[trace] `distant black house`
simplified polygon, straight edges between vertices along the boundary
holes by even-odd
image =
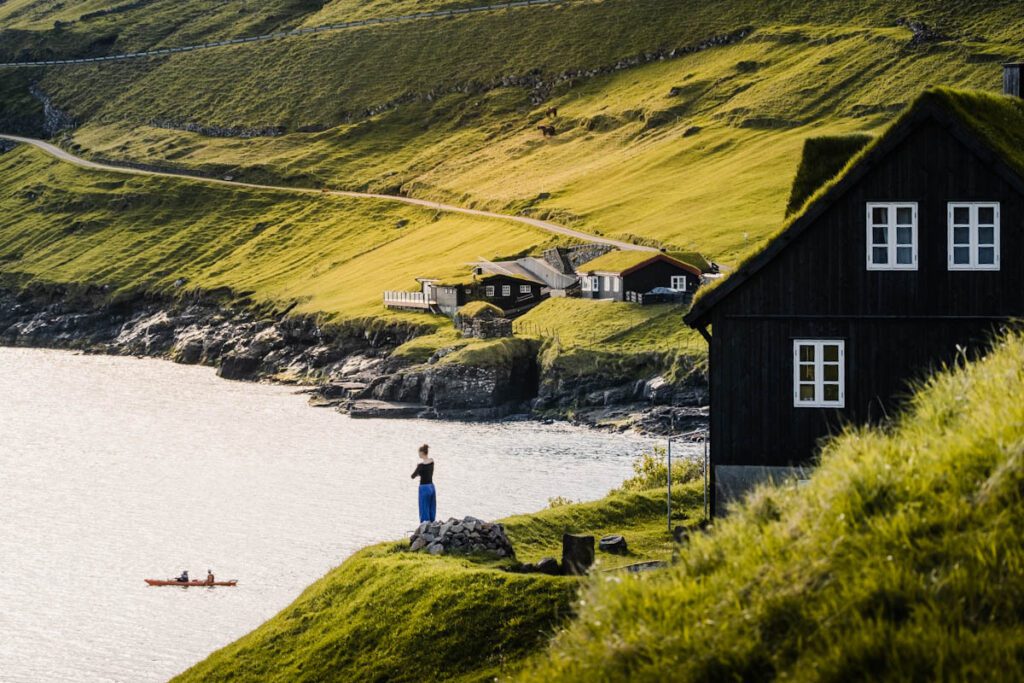
[[[631,251],[612,251],[579,266],[577,272],[580,278],[582,294],[584,298],[640,302],[642,296],[656,290],[661,290],[692,295],[699,288],[704,273],[711,269],[710,264],[697,254],[685,254],[635,250]]]
[[[485,301],[499,307],[510,317],[523,313],[547,298],[548,288],[544,281],[524,270],[513,270],[500,264],[480,264],[466,270],[463,274],[436,278],[418,278],[421,287],[420,291],[389,291],[384,293],[384,303],[387,308],[428,311],[453,316],[461,306],[473,301]]]
[[[786,225],[777,237],[713,289],[698,298],[685,320],[704,334],[710,346],[712,499],[715,510],[759,480],[791,476],[812,463],[818,441],[848,423],[861,424],[881,420],[909,391],[908,382],[955,358],[962,347],[981,353],[997,328],[1024,315],[1024,105],[1019,98],[939,89],[925,92],[888,131],[867,147]]]

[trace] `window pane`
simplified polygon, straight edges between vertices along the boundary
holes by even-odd
[[[799,358],[801,362],[813,362],[815,358],[815,347],[812,345],[802,345],[798,348],[800,348]]]
[[[801,384],[799,390],[799,397],[800,401],[815,401],[815,389],[814,385],[805,385]]]
[[[872,250],[872,263],[881,265],[888,263],[888,249],[885,247],[874,247]]]
[[[897,210],[897,223],[900,225],[910,225],[912,222],[912,217],[913,215],[911,207],[899,207]]]
[[[829,382],[839,382],[839,366],[836,364],[826,364],[823,368],[823,380]]]
[[[993,247],[981,247],[978,251],[978,265],[993,265],[995,262],[995,251]]]
[[[799,369],[799,380],[802,382],[813,382],[815,379],[815,365],[801,365]]]
[[[883,245],[887,244],[888,238],[887,236],[888,232],[887,228],[883,227],[874,227],[872,230],[872,241],[873,245]]]
[[[835,402],[839,401],[839,384],[826,384],[823,386],[824,394],[824,401]]]
[[[953,208],[954,223],[959,224],[966,224],[970,222],[970,211],[969,207],[963,206]]]
[[[872,211],[872,220],[874,224],[884,224],[888,223],[888,207],[874,207]]]
[[[908,245],[912,244],[912,229],[909,227],[898,227],[896,232],[897,244],[904,245]]]
[[[913,251],[911,247],[898,247],[896,251],[896,263],[902,265],[912,265],[913,261]]]
[[[981,224],[994,224],[995,220],[995,211],[994,207],[979,207],[978,212],[978,222]]]
[[[982,245],[994,245],[994,227],[990,226],[981,226],[978,230],[978,242]]]
[[[825,362],[837,362],[839,359],[839,349],[838,345],[832,344],[823,346],[823,358]]]
[[[969,254],[969,248],[965,247],[955,247],[953,251],[953,259],[955,264],[965,265],[970,263]]]
[[[953,233],[953,238],[954,244],[961,245],[965,245],[969,244],[970,238],[970,231],[968,227],[955,227]]]

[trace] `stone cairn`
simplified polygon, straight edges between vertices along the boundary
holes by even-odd
[[[507,557],[514,558],[515,553],[502,525],[498,523],[489,523],[471,516],[467,516],[462,519],[450,518],[445,522],[425,522],[420,525],[410,538],[410,550],[414,552],[425,551],[433,555],[454,554],[489,554],[502,558]]]

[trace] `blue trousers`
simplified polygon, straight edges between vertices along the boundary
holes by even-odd
[[[433,484],[419,485],[419,508],[420,522],[434,521],[436,516],[436,492]]]

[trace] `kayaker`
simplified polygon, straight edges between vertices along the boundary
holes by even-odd
[[[206,578],[206,585],[211,586],[215,583],[215,578],[213,572],[212,574],[212,570],[208,569],[208,574]]]
[[[189,579],[188,570],[184,570],[180,576],[175,579],[176,581],[184,583],[188,583]]]
[[[436,492],[432,480],[434,468],[434,462],[429,456],[429,446],[425,444],[419,448],[419,457],[421,461],[410,478],[420,477],[420,482],[418,495],[420,522],[434,522],[436,514]]]

